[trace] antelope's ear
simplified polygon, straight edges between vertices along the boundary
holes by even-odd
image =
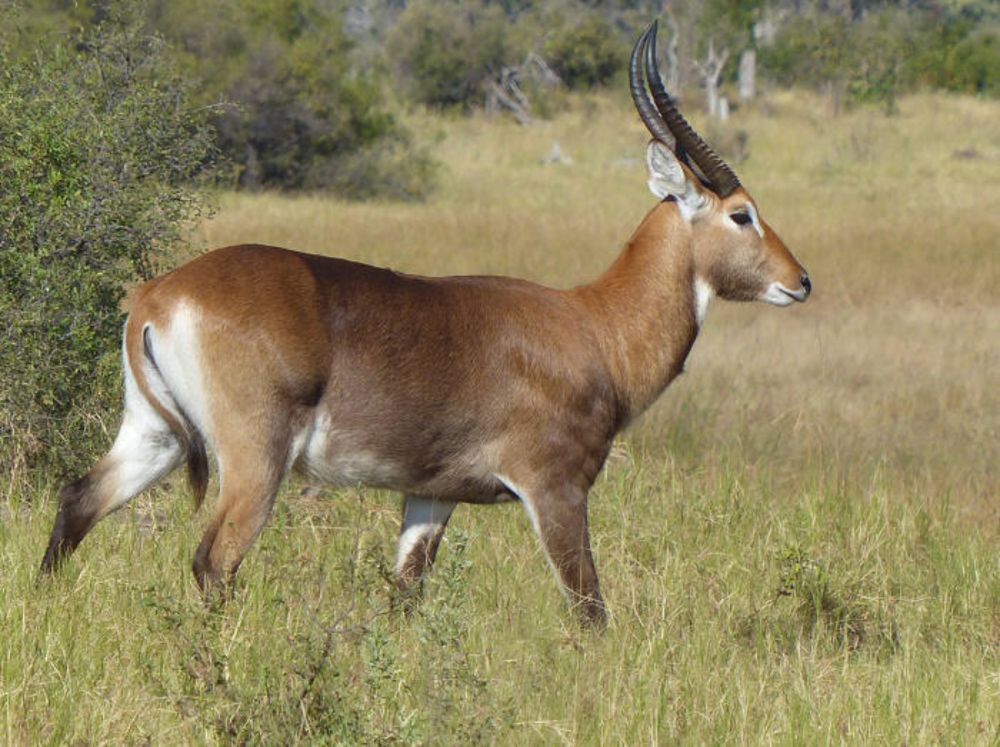
[[[648,186],[653,195],[662,200],[672,196],[677,201],[684,218],[689,221],[703,211],[708,206],[708,200],[703,192],[703,189],[683,166],[673,152],[659,140],[650,140],[647,150]]]

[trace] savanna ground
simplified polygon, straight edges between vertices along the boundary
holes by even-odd
[[[35,575],[54,512],[53,485],[30,497],[0,487],[0,743],[74,743],[649,743],[836,742],[997,744],[1000,738],[1000,309],[997,261],[1000,242],[1000,104],[963,98],[922,96],[905,99],[893,118],[865,108],[833,118],[817,100],[782,93],[765,108],[736,113],[732,126],[748,131],[750,158],[735,167],[765,213],[812,275],[816,291],[804,307],[714,304],[682,378],[622,438],[591,496],[591,531],[612,622],[603,638],[581,633],[568,613],[523,512],[515,505],[457,510],[421,605],[409,617],[397,610],[386,575],[399,525],[398,498],[387,493],[287,485],[271,522],[242,566],[236,598],[222,608],[205,608],[189,571],[201,524],[178,476],[99,526],[54,581],[36,586]],[[413,118],[444,161],[440,192],[427,205],[346,204],[319,197],[223,195],[219,215],[196,231],[191,250],[244,241],[275,243],[431,274],[505,272],[564,287],[589,280],[608,264],[650,205],[641,158],[646,137],[625,99],[573,100],[570,112],[527,128],[488,119]],[[541,165],[555,140],[574,163]]]

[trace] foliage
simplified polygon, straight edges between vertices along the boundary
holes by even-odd
[[[850,100],[857,102],[867,101],[884,102],[891,111],[902,84],[903,51],[908,42],[902,27],[893,24],[899,18],[894,14],[868,15],[863,22],[855,23],[843,15],[800,16],[788,22],[775,45],[764,49],[761,56],[762,68],[773,78],[785,85],[817,85],[833,92],[838,97],[846,93]]]
[[[350,198],[361,199],[379,196],[408,200],[424,198],[434,187],[433,161],[421,150],[413,146],[408,132],[388,110],[383,93],[383,81],[377,70],[363,65],[354,55],[355,44],[345,31],[343,15],[336,7],[296,0],[250,2],[235,4],[218,0],[162,3],[149,20],[152,26],[165,29],[178,44],[187,68],[201,79],[200,99],[206,103],[224,102],[213,119],[222,152],[237,166],[236,185],[253,188],[265,186],[289,189],[326,189]]]
[[[211,163],[213,148],[204,113],[190,109],[187,85],[165,57],[163,42],[124,24],[108,22],[82,38],[73,50],[63,45],[30,58],[11,59],[0,51],[0,216],[0,452],[4,464],[52,465],[62,470],[81,467],[104,442],[95,413],[117,403],[119,367],[116,360],[122,317],[120,306],[127,282],[154,272],[160,254],[180,236],[183,225],[203,212],[204,204],[190,184]]]
[[[607,18],[595,12],[589,12],[573,24],[560,26],[546,41],[544,47],[545,57],[567,86],[572,89],[588,89],[609,84],[624,67],[628,48]]]
[[[514,58],[508,39],[505,18],[500,7],[451,0],[436,2],[429,0],[417,0],[409,4],[396,23],[389,37],[388,47],[393,55],[400,76],[414,101],[434,107],[467,109],[482,102],[484,80],[489,76],[498,74],[505,63],[512,62]]]
[[[935,94],[904,97],[893,121],[861,107],[835,120],[817,114],[818,98],[801,91],[773,93],[770,109],[744,107],[732,119],[752,134],[753,152],[739,170],[765,217],[804,261],[817,283],[815,298],[795,309],[714,304],[681,378],[617,445],[589,503],[594,550],[613,621],[603,638],[579,634],[521,506],[458,507],[420,603],[408,616],[391,608],[392,590],[382,577],[399,531],[399,501],[382,491],[335,490],[310,498],[295,481],[283,487],[274,514],[240,569],[235,597],[220,609],[206,609],[189,572],[205,516],[191,517],[180,474],[100,524],[51,582],[37,583],[35,568],[51,528],[55,502],[9,489],[0,470],[0,625],[0,741],[16,744],[349,744],[420,743],[713,744],[746,743],[995,744],[999,735],[1000,589],[996,359],[999,213],[985,208],[983,196],[995,183],[999,101]],[[426,274],[499,272],[569,287],[598,276],[654,202],[644,186],[641,124],[625,122],[621,92],[576,98],[553,122],[519,129],[480,115],[422,120],[443,132],[448,181],[427,205],[363,204],[275,194],[225,195],[219,216],[200,233],[216,245],[248,234]],[[573,168],[538,165],[556,132]],[[980,157],[951,159],[955,147],[975,147]]]
[[[975,30],[946,52],[942,68],[938,74],[938,81],[943,87],[960,92],[984,94],[1000,98],[1000,24]]]
[[[696,15],[693,22],[693,27],[698,40],[698,46],[704,49],[711,39],[717,49],[728,48],[730,53],[728,69],[735,71],[740,51],[752,44],[752,31],[754,23],[759,19],[767,0],[706,0],[696,4]]]
[[[413,143],[409,132],[388,109],[382,66],[359,49],[358,36],[347,33],[344,4],[311,0],[150,0],[140,5],[147,31],[162,35],[170,45],[167,51],[194,82],[193,97],[196,104],[207,107],[224,159],[235,168],[230,183],[243,188],[322,189],[353,199],[377,197],[411,200],[424,198],[434,188],[435,165],[423,148]],[[23,11],[15,46],[20,53],[31,49],[37,41],[65,35],[74,27],[90,28],[109,12],[103,0],[81,0],[70,7],[58,0],[48,0]]]
[[[778,83],[786,86],[807,83],[821,85],[842,78],[850,57],[846,42],[850,35],[848,20],[841,16],[823,16],[816,18],[800,16],[787,21],[776,43],[762,50],[760,60],[763,70]]]
[[[922,84],[958,91],[996,96],[1000,91],[1000,26],[970,22],[966,8],[939,19],[908,9],[886,8],[866,11],[857,20],[840,14],[798,15],[786,21],[774,45],[761,49],[761,64],[765,73],[782,85],[810,85],[835,89],[857,102],[879,102],[892,112],[898,95]]]
[[[360,510],[353,490],[336,491],[313,503],[288,491],[244,566],[235,595],[224,607],[207,609],[189,577],[189,560],[197,542],[184,502],[163,494],[102,524],[52,583],[34,585],[34,564],[52,515],[39,509],[0,524],[0,558],[11,571],[0,592],[0,621],[10,633],[0,667],[0,685],[8,707],[0,710],[0,728],[17,743],[428,744],[522,743],[541,733],[571,744],[725,742],[738,733],[745,742],[818,743],[833,732],[856,734],[868,743],[923,743],[935,736],[972,745],[997,734],[995,625],[1000,603],[994,541],[957,525],[957,512],[923,495],[900,500],[810,473],[795,493],[745,478],[747,468],[684,460],[664,470],[663,453],[632,449],[633,460],[603,479],[594,496],[591,526],[614,621],[603,638],[577,632],[526,518],[517,506],[461,507],[418,607],[408,615],[391,607],[392,592],[378,570],[390,555],[397,508],[386,494],[367,492],[372,508]],[[136,520],[156,506],[163,512],[152,536],[143,536]],[[361,548],[351,541],[355,527],[363,527]]]
[[[264,586],[256,602],[250,594],[239,592],[226,608],[194,607],[178,587],[147,586],[136,599],[151,636],[165,644],[160,656],[175,673],[142,661],[143,687],[183,711],[197,712],[204,733],[229,744],[340,744],[437,743],[480,744],[512,728],[508,709],[490,692],[468,643],[472,614],[468,590],[467,539],[458,531],[431,580],[427,601],[406,611],[394,603],[395,585],[391,580],[369,524],[362,529],[354,503],[347,501],[341,519],[357,524],[355,531],[328,538],[335,549],[323,550],[327,567],[303,563],[288,577],[286,590]],[[235,644],[230,608],[241,605],[250,628],[258,626],[260,617],[285,608],[296,620],[278,645],[255,655]],[[303,514],[280,505],[275,521],[280,534],[264,538],[261,550],[283,565],[290,546],[299,543]],[[155,726],[140,726],[149,735],[157,734]],[[346,600],[332,610],[331,600]]]
[[[196,101],[212,109],[222,151],[236,168],[232,183],[243,188],[324,189],[351,198],[423,199],[434,189],[436,169],[424,146],[416,143],[387,103],[409,102],[467,112],[484,104],[484,82],[523,60],[528,50],[541,54],[573,90],[615,85],[636,34],[653,17],[663,17],[663,3],[579,0],[367,0],[355,3],[336,0],[151,0],[144,4],[148,27],[168,39],[197,83]],[[804,2],[793,0],[679,0],[668,7],[678,26],[679,83],[695,82],[696,61],[703,59],[709,45],[730,51],[720,82],[725,86],[735,80],[741,51],[757,46],[762,79],[823,90],[839,101],[878,103],[892,112],[898,95],[919,85],[997,96],[999,10],[991,0]],[[103,0],[41,0],[26,11],[18,48],[31,49],[38,38],[98,21],[109,7]],[[523,89],[534,112],[547,116],[566,102],[526,83]]]
[[[907,88],[910,79],[904,67],[908,50],[917,42],[915,31],[904,14],[895,12],[884,12],[866,17],[853,31],[850,55],[855,58],[853,69],[848,72],[848,96],[852,101],[882,103],[887,113],[895,113],[897,97]]]

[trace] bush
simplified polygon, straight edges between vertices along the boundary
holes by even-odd
[[[230,184],[245,188],[318,189],[353,198],[380,196],[402,199],[423,199],[434,187],[434,165],[423,149],[412,145],[408,132],[388,109],[378,55],[358,42],[365,34],[345,29],[349,16],[343,3],[311,0],[147,0],[136,5],[147,29],[164,36],[170,45],[169,53],[193,81],[193,102],[208,109],[222,155],[234,168]],[[39,36],[92,25],[118,5],[102,0],[79,0],[73,3],[42,2],[22,11],[16,40],[20,48],[33,48]]]
[[[995,26],[982,29],[973,33],[952,48],[945,62],[944,85],[951,90],[995,96],[1000,96],[1000,27]]]
[[[403,81],[416,101],[437,108],[469,108],[482,103],[484,95],[483,83],[487,77],[499,73],[503,65],[512,61],[513,55],[508,45],[505,20],[502,10],[496,6],[485,7],[474,2],[431,2],[427,0],[417,0],[409,4],[399,18],[390,36],[388,47],[393,55]]]
[[[898,95],[921,84],[963,92],[997,96],[1000,91],[1000,26],[986,21],[977,24],[960,12],[946,13],[940,18],[912,11],[886,8],[867,12],[854,21],[839,15],[800,15],[786,22],[773,45],[762,48],[760,58],[763,71],[772,79],[784,85],[818,85],[835,88],[854,102],[879,102],[892,112]]]
[[[910,82],[905,69],[907,50],[916,44],[919,32],[904,14],[891,11],[866,13],[861,20],[854,21],[842,16],[798,16],[786,24],[774,45],[763,49],[761,56],[762,68],[770,77],[785,85],[819,85],[838,96],[846,94],[849,101],[856,103],[866,102],[883,104],[889,113],[895,109],[896,98]]]
[[[227,42],[222,48],[214,41],[221,25],[217,18],[196,29],[178,30],[188,44],[195,33],[208,37],[197,39],[198,59],[191,62],[205,79],[203,97],[210,101],[230,101],[214,119],[222,152],[238,167],[237,185],[250,188],[327,189],[350,198],[385,196],[400,199],[422,199],[433,187],[433,163],[423,152],[412,148],[408,133],[385,107],[382,83],[376,71],[362,68],[352,57],[354,46],[343,30],[343,21],[339,13],[292,2],[261,5],[245,4],[228,10],[233,16],[226,28]],[[218,69],[229,71],[212,79]]]
[[[924,30],[911,23],[905,12],[884,11],[880,13],[869,13],[854,27],[851,49],[857,61],[849,70],[848,95],[851,101],[883,104],[887,113],[895,113],[897,96],[912,85],[912,80],[907,74],[905,63],[910,49],[925,40]]]
[[[761,49],[759,58],[762,70],[769,78],[784,86],[800,84],[821,86],[836,81],[843,81],[852,62],[851,50],[848,45],[851,34],[849,21],[841,16],[823,16],[811,17],[803,15],[791,18],[782,28],[774,44]]]
[[[628,54],[628,48],[607,18],[596,13],[589,13],[572,26],[562,28],[546,42],[544,49],[546,59],[568,87],[574,89],[587,89],[608,84],[623,68]]]
[[[118,406],[120,368],[118,354],[125,284],[153,273],[164,250],[180,237],[183,225],[204,211],[204,203],[188,184],[213,161],[212,139],[203,114],[188,108],[186,84],[168,64],[162,41],[117,23],[96,28],[73,48],[62,46],[33,57],[13,58],[0,47],[0,267],[0,460],[6,467],[55,467],[62,472],[80,469],[105,442],[100,414]]]

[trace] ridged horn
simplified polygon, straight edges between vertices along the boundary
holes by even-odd
[[[682,158],[685,153],[694,161],[716,193],[722,197],[727,197],[740,186],[740,181],[732,170],[694,130],[679,111],[666,89],[659,71],[656,54],[656,22],[650,28],[653,32],[649,42],[646,46],[645,65],[645,73],[657,111],[676,141],[678,154]],[[648,31],[640,40],[650,35]]]
[[[647,93],[642,67],[642,62],[645,52],[647,42],[651,35],[655,38],[657,23],[655,19],[639,37],[632,51],[629,66],[629,85],[632,98],[640,117],[653,137],[661,141],[669,147],[673,147],[675,139]]]

